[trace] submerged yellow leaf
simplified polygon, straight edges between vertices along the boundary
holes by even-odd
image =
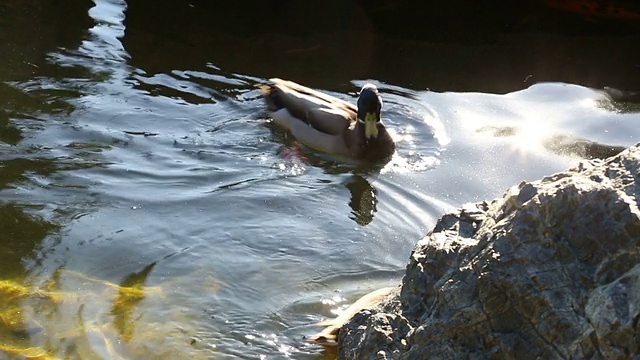
[[[40,360],[53,360],[57,358],[51,356],[47,354],[45,350],[39,347],[28,347],[24,348],[12,346],[8,345],[0,344],[0,353],[3,352],[12,355],[20,356],[27,359]]]

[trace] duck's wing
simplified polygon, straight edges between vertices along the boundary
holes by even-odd
[[[288,115],[288,110],[284,108],[273,114],[274,119],[278,118],[278,123],[282,124],[286,122],[286,126],[294,137],[299,141],[305,145],[316,150],[337,155],[345,156],[349,156],[350,151],[345,142],[343,134],[335,135],[321,131],[303,122]]]
[[[342,100],[290,81],[275,78],[270,80],[273,84],[271,96],[271,101],[276,109],[286,108],[292,116],[305,122],[319,131],[332,135],[338,135],[348,130],[356,118],[357,110],[354,105]]]
[[[343,107],[357,113],[357,107],[350,103],[329,95],[312,89],[294,82],[280,79],[278,78],[273,78],[269,80],[275,85],[279,87],[289,89],[293,91],[308,95],[319,100],[329,103],[333,104],[336,106]]]

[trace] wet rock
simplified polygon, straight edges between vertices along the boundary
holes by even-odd
[[[441,218],[431,232],[418,242],[410,257],[400,292],[375,309],[357,314],[342,330],[339,337],[339,359],[448,359],[457,358],[480,359],[640,359],[640,148],[636,145],[609,159],[584,161],[574,168],[531,183],[525,182],[513,187],[500,199],[466,206]]]

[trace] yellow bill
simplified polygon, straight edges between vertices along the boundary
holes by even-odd
[[[375,113],[367,113],[365,116],[364,122],[365,128],[365,137],[366,139],[373,138],[377,138],[378,134],[378,129],[377,125],[378,123],[378,119]]]

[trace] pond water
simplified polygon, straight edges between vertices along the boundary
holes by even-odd
[[[177,34],[153,33],[129,24],[126,2],[119,0],[97,0],[81,9],[50,13],[41,6],[0,21],[4,44],[0,73],[0,358],[140,359],[331,358],[322,348],[303,342],[303,337],[319,329],[312,324],[332,315],[355,298],[378,287],[399,284],[412,247],[443,213],[467,202],[493,199],[522,180],[533,180],[562,170],[592,155],[585,144],[624,147],[640,142],[640,106],[613,101],[600,90],[561,82],[533,82],[507,93],[430,91],[414,67],[386,69],[384,80],[358,71],[352,59],[334,57],[324,66],[319,59],[333,53],[320,51],[315,63],[297,61],[316,49],[293,38],[271,35],[235,39],[204,32],[202,25]],[[284,75],[354,103],[357,89],[367,81],[377,84],[384,100],[384,119],[399,147],[393,159],[381,168],[345,164],[305,148],[270,122],[255,85]],[[30,25],[33,15],[48,18],[31,38],[12,29]],[[352,35],[348,30],[316,41],[336,42],[339,52]],[[273,53],[289,46],[290,60],[264,51],[270,41],[275,41]],[[411,43],[384,40],[410,57]],[[9,4],[2,11],[15,11]]]

